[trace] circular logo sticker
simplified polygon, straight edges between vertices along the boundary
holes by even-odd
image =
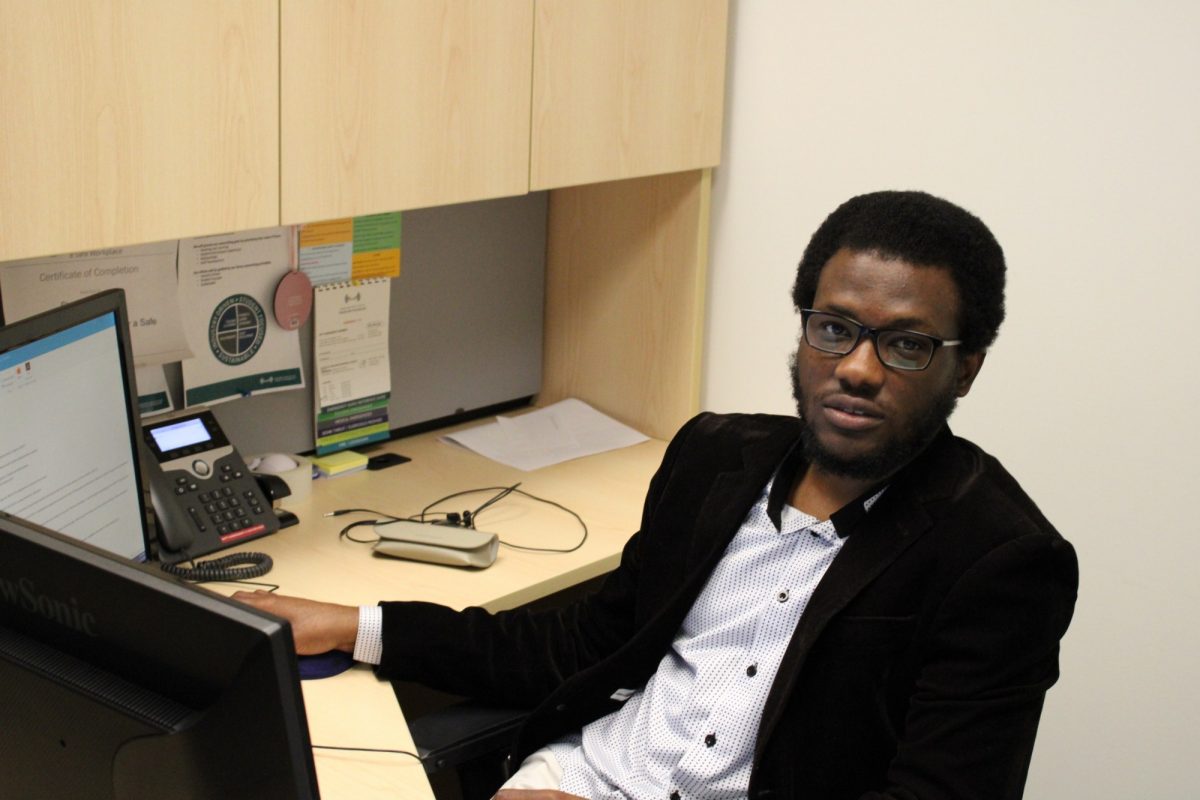
[[[259,351],[265,337],[266,318],[262,307],[254,298],[244,294],[237,294],[227,298],[217,305],[211,317],[209,328],[209,345],[214,356],[224,364],[237,365],[247,362]]]

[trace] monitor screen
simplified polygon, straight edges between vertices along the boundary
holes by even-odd
[[[148,550],[147,525],[136,450],[140,436],[137,400],[123,291],[112,290],[0,327],[0,509],[130,559],[144,560]]]
[[[171,578],[157,570],[0,512],[0,798],[52,797],[58,800],[207,798],[273,800],[316,798],[318,793],[290,626],[284,621]]]

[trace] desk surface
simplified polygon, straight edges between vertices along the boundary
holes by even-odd
[[[622,547],[638,526],[645,490],[666,446],[658,440],[529,472],[518,471],[437,439],[445,430],[390,442],[384,449],[408,456],[413,461],[376,472],[365,471],[313,482],[309,498],[286,505],[299,516],[300,524],[238,548],[271,554],[275,565],[265,580],[279,585],[281,593],[352,605],[372,604],[380,600],[426,600],[454,607],[481,606],[493,611],[517,606],[609,571],[617,565]],[[471,489],[509,486],[519,482],[523,491],[561,504],[581,515],[588,527],[588,540],[578,551],[564,554],[532,553],[501,546],[495,564],[486,570],[474,571],[373,556],[370,546],[339,537],[339,531],[350,522],[373,518],[366,512],[324,517],[335,509],[364,508],[396,516],[415,515],[430,503],[452,493]],[[389,683],[378,681],[368,668],[359,667],[336,677],[303,683],[312,744],[414,750],[411,739]],[[422,766],[408,756],[313,749],[322,798],[433,800]],[[514,544],[566,549],[583,535],[579,524],[565,511],[513,494],[481,514],[478,527]],[[450,511],[473,510],[492,495],[484,492],[455,499],[437,508]],[[230,593],[240,587],[227,584],[208,584],[213,590]],[[371,527],[358,527],[351,534],[370,539]]]

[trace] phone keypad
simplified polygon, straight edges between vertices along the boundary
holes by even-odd
[[[240,469],[227,464],[221,464],[214,478],[224,484],[208,489],[215,479],[205,480],[205,491],[198,491],[202,488],[193,478],[183,475],[175,477],[175,493],[180,496],[193,495],[200,506],[188,505],[186,510],[199,532],[207,532],[211,527],[222,540],[228,542],[263,532],[267,527],[256,518],[264,516],[269,510],[268,504],[260,493],[246,487],[246,474]],[[241,487],[234,485],[240,480]]]

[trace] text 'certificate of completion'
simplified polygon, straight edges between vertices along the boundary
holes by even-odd
[[[177,241],[162,242],[82,252],[65,255],[9,262],[2,266],[4,320],[11,322],[111,288],[121,288],[125,291],[134,359],[137,367],[153,366],[180,360],[192,356],[180,318],[180,306],[177,295],[176,266]]]
[[[390,396],[390,367],[388,347],[390,302],[390,280],[379,279],[350,283],[337,283],[316,287],[314,294],[314,356],[317,388],[316,395],[315,440],[317,454],[322,455],[389,438],[388,403]]]

